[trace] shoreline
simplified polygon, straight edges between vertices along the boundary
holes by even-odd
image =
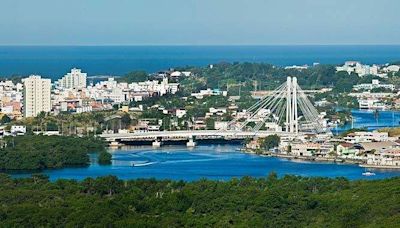
[[[290,160],[304,161],[315,162],[324,162],[336,164],[340,164],[357,165],[360,167],[365,168],[381,169],[390,170],[390,169],[395,170],[400,170],[400,166],[375,165],[373,165],[367,164],[359,160],[348,159],[342,158],[332,158],[316,157],[298,156],[286,154],[272,153],[271,152],[267,153],[263,153],[259,154],[254,151],[247,149],[241,149],[241,151],[245,153],[249,153],[265,157],[273,157],[282,158]]]
[[[275,157],[280,158],[297,161],[305,161],[319,163],[329,163],[338,164],[353,165],[357,165],[360,167],[365,168],[382,169],[389,170],[391,169],[396,170],[400,170],[400,166],[368,165],[370,164],[363,163],[363,161],[351,159],[341,158],[331,158],[319,157],[297,156],[288,154],[276,153],[270,153],[272,152],[264,153],[257,153],[256,151],[249,149],[244,148],[240,148],[235,151],[239,151],[243,153],[252,154],[257,155],[263,157]],[[133,146],[122,145],[119,147],[108,147],[109,150],[117,150],[123,148],[135,147],[139,148],[144,146]],[[154,149],[158,149],[150,146],[145,146],[146,147]]]
[[[398,170],[400,169],[400,166],[393,166],[377,165],[361,164],[358,166],[365,168],[381,169],[385,169],[385,170],[389,169]]]

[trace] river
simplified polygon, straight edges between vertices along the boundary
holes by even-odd
[[[52,170],[46,170],[42,172],[50,177],[51,180],[56,180],[61,178],[82,180],[87,177],[95,177],[107,175],[114,175],[122,179],[149,178],[183,180],[190,181],[204,178],[216,180],[228,180],[235,177],[238,178],[245,176],[260,177],[265,177],[271,172],[275,172],[280,176],[288,174],[304,176],[310,177],[314,176],[329,177],[345,177],[349,179],[377,179],[393,177],[400,175],[400,171],[390,170],[372,170],[377,174],[374,176],[366,177],[361,174],[366,170],[356,165],[294,161],[272,157],[264,157],[252,154],[248,154],[238,151],[240,145],[202,145],[191,149],[181,146],[166,146],[155,150],[150,147],[125,147],[121,149],[111,151],[113,155],[112,165],[100,166],[95,162],[96,156],[92,155],[92,162],[90,166],[78,168],[68,168]],[[31,175],[22,173],[12,175],[15,177],[25,177]]]
[[[91,155],[91,164],[87,167],[46,170],[40,172],[49,176],[51,180],[56,180],[61,178],[82,180],[88,177],[95,177],[109,175],[114,175],[122,179],[149,178],[183,180],[190,181],[204,178],[218,180],[228,180],[235,177],[239,178],[244,176],[265,177],[271,172],[276,172],[280,177],[287,174],[311,177],[317,176],[326,177],[345,177],[349,179],[379,179],[400,176],[400,170],[387,170],[369,169],[377,174],[374,176],[366,177],[361,174],[366,170],[356,165],[296,161],[272,157],[265,157],[239,152],[241,145],[200,145],[188,150],[185,146],[164,146],[158,149],[150,147],[126,147],[116,150],[110,150],[113,156],[111,165],[101,166],[96,163],[96,155]],[[377,119],[373,112],[353,110],[354,127],[366,127],[370,130],[385,126],[385,127],[398,126],[400,119],[400,113],[388,111],[380,112]],[[28,177],[30,173],[13,174],[14,177]],[[351,127],[351,123],[336,130],[343,131]]]
[[[341,133],[352,128],[365,128],[370,131],[372,131],[380,128],[391,127],[396,127],[400,126],[400,111],[380,111],[376,114],[373,110],[361,110],[355,109],[351,111],[352,115],[353,121],[342,126],[337,127],[332,129],[332,132],[335,134]]]

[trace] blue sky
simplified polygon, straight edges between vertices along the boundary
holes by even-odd
[[[235,45],[320,44],[400,44],[400,1],[395,0],[256,0],[0,0],[0,45],[165,45]]]

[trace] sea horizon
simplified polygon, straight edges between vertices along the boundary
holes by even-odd
[[[244,62],[267,63],[279,66],[300,65],[312,65],[316,63],[337,65],[349,60],[353,60],[368,64],[383,64],[400,61],[400,45],[381,44],[377,45],[370,44],[360,45],[347,44],[343,45],[308,45],[303,45],[0,45],[0,77],[21,76],[27,76],[31,74],[38,74],[55,80],[66,74],[73,67],[80,68],[90,76],[104,75],[121,76],[131,71],[142,70],[150,73],[171,68],[190,66],[200,67],[223,62]]]
[[[105,47],[109,46],[112,47],[117,46],[128,47],[134,47],[163,46],[167,47],[172,46],[172,47],[177,46],[197,46],[201,47],[206,46],[223,46],[221,47],[228,46],[245,46],[243,47],[250,46],[265,46],[269,47],[278,46],[332,46],[400,46],[400,43],[398,44],[354,44],[348,43],[350,44],[0,44],[0,47],[58,47]]]

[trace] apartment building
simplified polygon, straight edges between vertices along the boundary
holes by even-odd
[[[27,78],[23,79],[24,90],[23,91],[23,101],[24,117],[34,117],[41,112],[51,112],[51,79],[43,79],[38,75],[32,75]]]
[[[83,73],[81,70],[81,69],[74,68],[70,70],[72,71],[68,73],[65,76],[58,80],[58,84],[61,88],[72,89],[79,89],[86,88],[87,80],[87,73]]]

